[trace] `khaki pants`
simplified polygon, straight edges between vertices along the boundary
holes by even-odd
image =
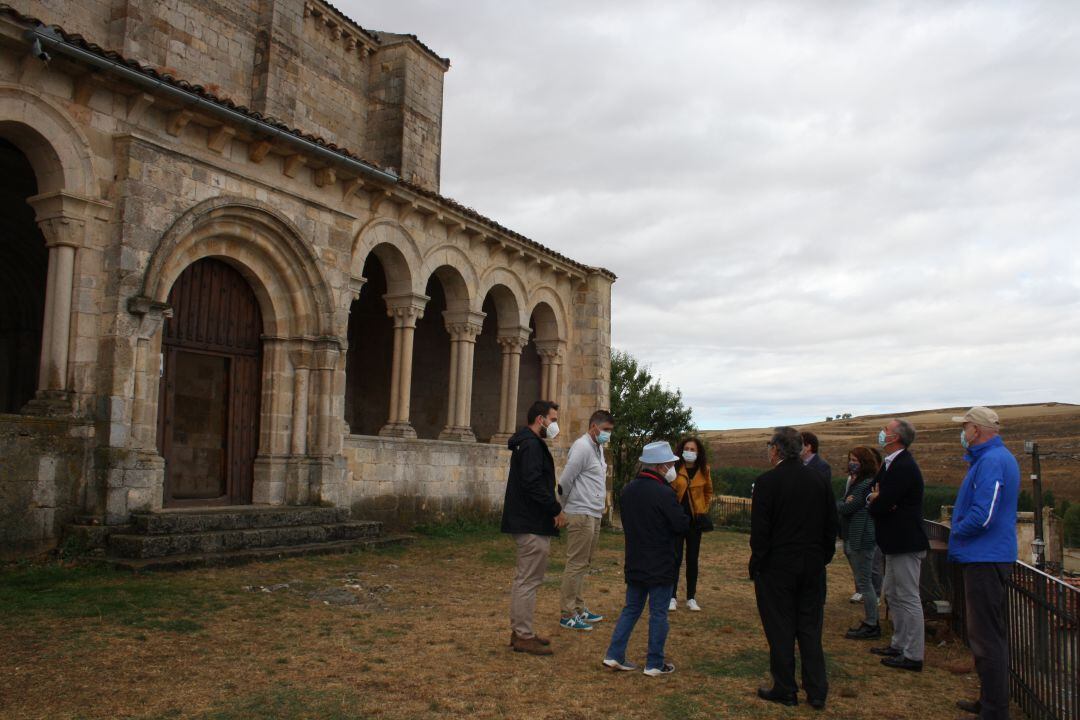
[[[531,638],[535,636],[533,629],[533,620],[537,590],[543,581],[550,549],[550,537],[531,534],[516,534],[512,536],[517,544],[517,556],[515,578],[512,585],[510,615],[512,631],[520,638]]]
[[[567,557],[561,587],[561,609],[563,617],[570,617],[584,610],[586,606],[582,595],[584,581],[592,562],[599,540],[601,520],[585,514],[568,514],[566,530],[567,544]]]

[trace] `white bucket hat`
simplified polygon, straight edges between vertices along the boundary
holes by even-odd
[[[650,465],[656,465],[675,462],[679,459],[672,452],[670,445],[664,441],[660,441],[647,444],[644,448],[642,455],[639,459],[639,462]]]

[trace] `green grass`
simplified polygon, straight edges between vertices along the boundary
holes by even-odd
[[[769,656],[767,650],[757,649],[744,649],[732,655],[723,656],[713,659],[704,659],[698,662],[693,668],[699,672],[715,677],[738,678],[758,678],[767,672],[769,667]]]
[[[290,685],[283,685],[267,691],[247,696],[230,702],[223,707],[195,715],[188,715],[183,709],[175,708],[157,715],[144,716],[138,720],[169,720],[173,718],[188,717],[198,720],[249,720],[255,718],[262,720],[290,719],[303,720],[363,720],[367,715],[357,713],[362,701],[353,691],[316,691],[298,688]]]
[[[684,720],[707,717],[704,711],[696,701],[682,694],[675,693],[659,697],[660,716],[666,720]]]
[[[448,539],[460,539],[486,537],[494,536],[499,534],[499,525],[492,517],[462,517],[442,522],[424,523],[414,526],[413,531],[418,534],[429,538]]]

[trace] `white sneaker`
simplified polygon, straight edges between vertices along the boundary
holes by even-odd
[[[669,612],[676,611],[677,609],[677,601],[674,597],[670,600],[669,607]]]
[[[691,611],[700,612],[701,608],[698,604],[695,599],[691,598],[686,602],[687,608]]]
[[[663,675],[674,673],[675,669],[673,664],[664,662],[666,663],[660,668],[648,668],[643,671],[643,674],[650,677],[657,677]]]
[[[632,662],[626,661],[621,662],[612,658],[604,658],[603,665],[617,671],[632,671],[638,669],[638,666]]]
[[[863,596],[861,593],[857,592],[852,595],[850,599],[850,603],[854,603],[853,604],[862,602]]]

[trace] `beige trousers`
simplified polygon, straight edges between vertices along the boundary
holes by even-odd
[[[585,514],[567,514],[566,534],[567,557],[561,585],[561,609],[563,617],[570,617],[584,610],[586,606],[582,596],[584,582],[593,559],[599,541],[601,520]]]
[[[543,581],[550,549],[550,537],[531,534],[515,534],[513,537],[517,546],[517,557],[515,574],[511,594],[510,618],[512,631],[520,638],[534,638],[533,621],[537,590]]]

